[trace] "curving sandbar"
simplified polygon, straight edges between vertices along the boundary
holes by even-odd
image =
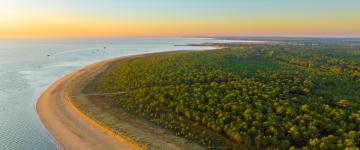
[[[121,136],[112,133],[105,128],[103,128],[89,117],[82,113],[71,103],[69,103],[69,93],[72,89],[71,88],[75,82],[81,76],[89,78],[93,77],[102,72],[111,62],[119,59],[119,58],[99,62],[88,66],[82,69],[78,70],[63,77],[54,83],[43,93],[39,99],[36,107],[41,120],[45,126],[58,142],[62,145],[64,149],[70,150],[74,149],[78,150],[101,149],[119,149],[123,150],[138,149],[142,148],[132,143],[126,139],[121,138]]]

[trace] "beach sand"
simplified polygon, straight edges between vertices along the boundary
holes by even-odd
[[[112,59],[110,60],[102,61],[88,66],[65,76],[51,85],[40,97],[37,104],[37,111],[41,120],[45,126],[58,142],[67,150],[88,150],[92,149],[113,150],[120,149],[122,150],[139,149],[135,146],[130,144],[125,141],[122,141],[107,133],[102,129],[96,126],[78,112],[74,110],[66,99],[69,88],[73,82],[79,75],[83,75],[91,77],[99,73],[105,69],[110,62],[116,59]]]
[[[101,73],[105,72],[108,69],[114,64],[120,63],[129,59],[151,55],[159,55],[168,53],[170,52],[161,52],[159,53],[143,54],[118,58],[111,59],[99,62],[85,67],[63,77],[51,85],[42,95],[39,99],[37,105],[37,111],[41,120],[50,133],[64,149],[89,150],[93,149],[100,150],[114,150],[119,149],[123,150],[134,149],[151,149],[194,150],[205,149],[196,143],[190,142],[183,138],[175,135],[173,133],[159,127],[158,126],[143,119],[130,114],[117,107],[109,106],[105,99],[89,96],[82,90]],[[186,51],[174,51],[170,53],[180,53]]]

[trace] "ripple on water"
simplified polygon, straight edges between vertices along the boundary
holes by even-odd
[[[32,149],[50,149],[48,150],[56,149],[56,145],[49,140],[50,139],[43,129],[41,124],[38,120],[34,106],[34,101],[30,101],[27,99],[35,99],[35,94],[34,96],[33,90],[26,79],[24,79],[24,75],[18,72],[17,70],[19,66],[12,69],[2,69],[0,73],[1,80],[0,81],[0,149],[3,150],[12,150],[12,149],[16,150],[21,149],[21,150]]]

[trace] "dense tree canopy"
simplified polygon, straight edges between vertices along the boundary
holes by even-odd
[[[101,75],[94,83],[93,90],[99,93],[124,92],[119,94],[109,96],[123,108],[174,132],[175,134],[196,142],[212,149],[237,149],[241,147],[246,147],[290,149],[296,148],[311,149],[335,149],[356,148],[360,146],[360,48],[344,46],[278,45],[244,45],[219,50],[167,53],[134,58],[112,66],[109,70]]]

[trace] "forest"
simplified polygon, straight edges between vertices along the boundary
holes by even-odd
[[[106,95],[118,104],[119,109],[123,109],[171,131],[175,134],[202,145],[209,149],[344,149],[359,149],[360,145],[360,47],[337,45],[242,44],[221,49],[201,51],[183,51],[136,57],[120,63],[115,64],[93,81],[91,88],[95,93],[119,93],[112,95]]]

